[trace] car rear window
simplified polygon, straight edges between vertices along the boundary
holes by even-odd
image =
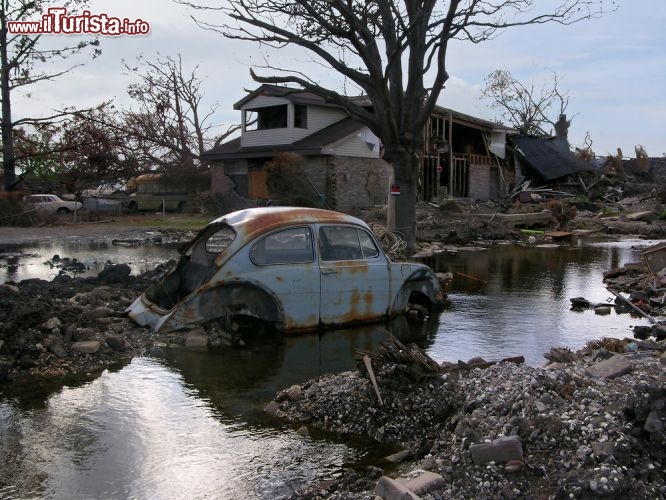
[[[223,226],[216,232],[211,235],[206,241],[205,248],[208,253],[218,254],[228,246],[235,239],[236,235],[235,231],[230,226]]]

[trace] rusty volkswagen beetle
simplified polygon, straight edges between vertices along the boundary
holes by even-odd
[[[418,304],[433,312],[443,304],[444,296],[435,273],[425,265],[408,262],[392,262],[385,254],[366,223],[354,217],[333,211],[295,207],[263,207],[237,211],[216,219],[203,228],[194,239],[180,249],[181,259],[162,279],[147,290],[128,307],[127,313],[133,320],[158,332],[167,332],[214,320],[238,327],[258,320],[271,323],[281,332],[305,331],[332,325],[343,325],[380,320],[405,312],[409,304]]]

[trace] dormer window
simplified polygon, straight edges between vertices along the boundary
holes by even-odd
[[[278,105],[245,110],[244,117],[245,117],[244,126],[244,130],[248,131],[255,130],[263,130],[281,128],[287,128],[288,105]]]
[[[303,104],[294,104],[294,128],[307,128],[307,106]]]

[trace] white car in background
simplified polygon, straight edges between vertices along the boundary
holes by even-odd
[[[23,198],[24,203],[33,206],[37,210],[48,213],[57,213],[64,214],[76,211],[82,208],[82,203],[77,201],[64,200],[53,194],[35,194],[33,195],[29,195]]]

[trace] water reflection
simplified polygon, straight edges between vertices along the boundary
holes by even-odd
[[[613,312],[607,316],[595,315],[592,310],[578,311],[571,310],[569,298],[584,297],[594,303],[612,303],[613,297],[603,285],[603,272],[640,259],[640,250],[656,243],[638,240],[609,244],[529,247],[499,246],[483,251],[443,254],[429,261],[429,265],[441,272],[451,272],[454,276],[449,295],[451,307],[443,316],[429,354],[438,361],[454,361],[479,356],[489,360],[524,354],[527,364],[539,365],[544,363],[543,353],[556,346],[578,349],[590,340],[605,336],[622,338],[631,336],[631,326],[648,323],[646,319]]]
[[[385,329],[373,326],[290,338],[233,351],[195,352],[179,349],[156,350],[150,357],[140,358],[116,372],[105,372],[98,378],[74,387],[65,387],[40,400],[22,392],[5,393],[0,401],[0,426],[4,459],[17,465],[13,478],[8,470],[0,474],[0,484],[10,481],[18,493],[50,498],[276,498],[287,495],[299,486],[321,477],[328,477],[347,466],[378,458],[383,452],[367,443],[346,444],[300,435],[293,429],[269,418],[261,409],[280,390],[318,375],[354,369],[357,349],[375,351],[388,334]]]
[[[0,284],[6,282],[19,282],[25,279],[38,278],[50,281],[60,273],[60,269],[48,263],[54,255],[64,258],[74,258],[83,264],[86,271],[75,275],[84,277],[97,275],[104,267],[108,263],[118,264],[125,263],[129,265],[133,274],[138,274],[153,269],[159,264],[177,257],[177,250],[171,247],[151,244],[132,247],[115,245],[110,238],[95,240],[75,240],[67,239],[59,241],[39,242],[29,244],[13,245],[4,244],[0,250]]]

